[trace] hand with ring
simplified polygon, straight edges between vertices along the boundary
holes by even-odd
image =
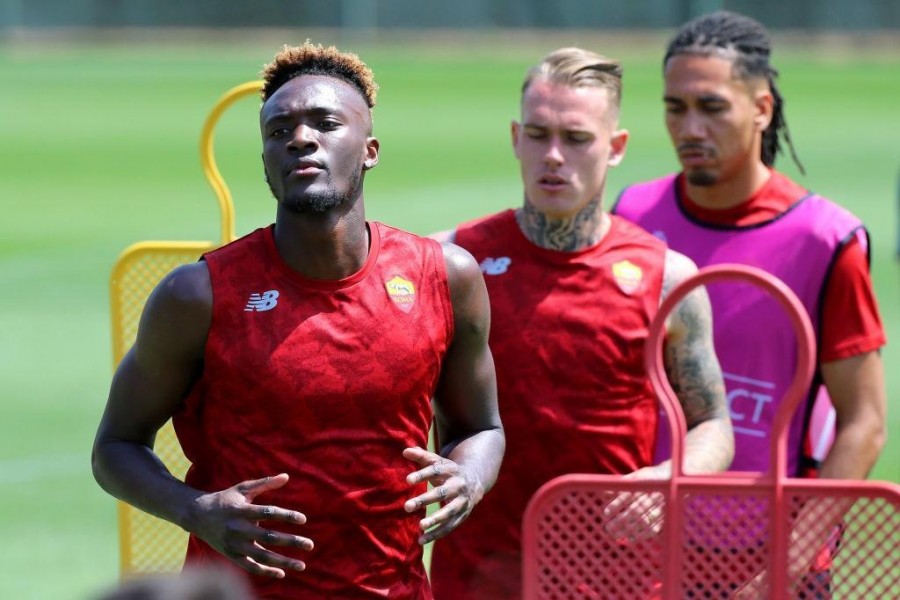
[[[426,508],[429,504],[440,503],[440,508],[420,521],[420,526],[424,532],[419,538],[419,543],[423,545],[448,534],[464,521],[484,494],[483,485],[459,466],[456,462],[418,447],[404,449],[403,456],[421,468],[407,476],[407,482],[414,486],[426,481],[433,487],[426,492],[407,501],[404,506],[405,510],[410,513]]]

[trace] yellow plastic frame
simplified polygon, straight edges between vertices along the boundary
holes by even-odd
[[[200,255],[235,239],[235,222],[232,196],[217,166],[214,151],[214,135],[216,126],[225,111],[243,97],[260,92],[263,81],[250,81],[231,88],[219,98],[205,120],[201,133],[199,150],[203,172],[217,199],[221,218],[219,242],[203,241],[146,241],[135,243],[124,250],[115,263],[110,277],[110,292],[113,362],[114,370],[133,343],[136,335],[139,316],[149,294],[161,278],[174,267],[196,260]],[[123,577],[141,573],[177,570],[183,561],[184,553],[178,550],[186,539],[186,534],[176,526],[146,514],[123,502],[118,502],[118,515],[120,550],[120,572]],[[187,462],[182,454],[169,421],[159,433],[154,448],[175,475],[183,477]],[[140,556],[139,536],[150,531],[149,540],[142,540],[151,557]],[[136,520],[140,520],[142,527],[133,526]]]

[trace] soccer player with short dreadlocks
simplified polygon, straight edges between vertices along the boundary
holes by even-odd
[[[699,267],[720,263],[742,263],[762,268],[783,280],[803,301],[816,330],[819,345],[817,374],[790,428],[788,474],[853,479],[866,477],[884,445],[886,398],[880,348],[886,341],[868,271],[869,239],[864,225],[847,210],[795,183],[773,167],[785,141],[800,170],[785,118],[784,99],[776,84],[777,70],[770,64],[771,40],[765,28],[754,19],[722,10],[686,23],[669,42],[663,63],[665,122],[683,171],[625,189],[613,212],[636,222],[694,260]],[[793,374],[796,352],[789,322],[774,301],[760,292],[738,285],[716,285],[709,290],[714,312],[715,343],[726,381],[736,441],[733,471],[767,471],[772,421]],[[657,448],[669,447],[666,439]]]
[[[225,565],[248,577],[257,598],[350,599],[399,598],[429,600],[432,596],[422,559],[424,544],[454,531],[495,482],[505,445],[497,408],[495,373],[488,343],[489,305],[484,283],[475,259],[461,249],[366,220],[363,193],[365,175],[378,164],[379,142],[371,135],[376,86],[370,69],[355,55],[309,44],[284,48],[263,71],[264,85],[259,120],[264,171],[276,203],[275,221],[166,275],[148,300],[134,345],[117,370],[94,446],[93,465],[97,481],[111,494],[190,532],[186,562],[193,565]],[[152,450],[156,431],[171,417],[191,467],[183,483],[172,476]],[[442,445],[433,453],[425,450],[432,421]],[[427,505],[441,506],[426,516]]]

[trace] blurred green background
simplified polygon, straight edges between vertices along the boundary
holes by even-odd
[[[17,39],[0,45],[2,143],[0,150],[0,386],[0,553],[2,598],[84,598],[117,580],[116,503],[98,488],[90,474],[89,453],[111,375],[108,279],[113,264],[124,247],[139,240],[216,240],[219,233],[218,205],[199,168],[197,144],[201,123],[221,92],[252,78],[283,42],[297,43],[307,36],[259,35],[112,39],[73,43],[50,36]],[[592,35],[576,31],[551,35],[440,34],[402,39],[354,39],[322,31],[310,37],[359,52],[372,67],[381,86],[374,129],[381,142],[381,163],[367,177],[366,200],[369,217],[425,234],[521,202],[518,170],[510,151],[509,122],[517,116],[519,88],[526,67],[558,45],[582,45],[622,59],[626,68],[622,123],[632,134],[626,161],[609,175],[607,207],[624,184],[673,171],[677,166],[662,125],[660,61],[664,36]],[[791,131],[808,174],[805,178],[784,158],[778,166],[815,191],[833,198],[867,221],[873,237],[873,278],[891,343],[884,352],[889,392],[889,441],[873,477],[900,482],[900,303],[896,257],[900,113],[900,49],[888,47],[818,44],[801,48],[786,37],[775,53]],[[218,163],[235,197],[238,234],[271,222],[275,209],[262,177],[255,100],[244,100],[225,115],[217,135]]]

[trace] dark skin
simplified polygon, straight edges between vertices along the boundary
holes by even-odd
[[[203,354],[212,316],[212,287],[205,261],[174,269],[156,288],[146,304],[134,346],[118,366],[93,448],[92,465],[97,481],[109,494],[195,534],[240,567],[253,574],[281,578],[287,570],[303,571],[305,563],[278,553],[278,547],[313,548],[313,540],[280,531],[279,523],[305,524],[302,507],[283,507],[254,502],[257,496],[287,484],[290,475],[260,473],[260,478],[208,493],[188,486],[171,475],[152,450],[157,431],[175,412],[203,370]],[[371,114],[362,95],[352,85],[331,77],[306,75],[288,81],[265,102],[260,115],[265,172],[278,203],[275,226],[275,244],[285,262],[305,277],[337,280],[355,273],[365,264],[369,246],[362,191],[365,171],[377,165],[379,144],[371,134]],[[488,298],[480,270],[471,255],[450,243],[443,247],[456,331],[445,358],[434,400],[439,439],[446,442],[437,455],[420,448],[407,448],[402,455],[411,461],[410,488],[426,480],[435,488],[406,502],[405,509],[411,513],[439,501],[444,507],[421,521],[421,544],[446,535],[462,522],[496,479],[505,444],[497,409],[495,372],[487,341],[490,320]]]

